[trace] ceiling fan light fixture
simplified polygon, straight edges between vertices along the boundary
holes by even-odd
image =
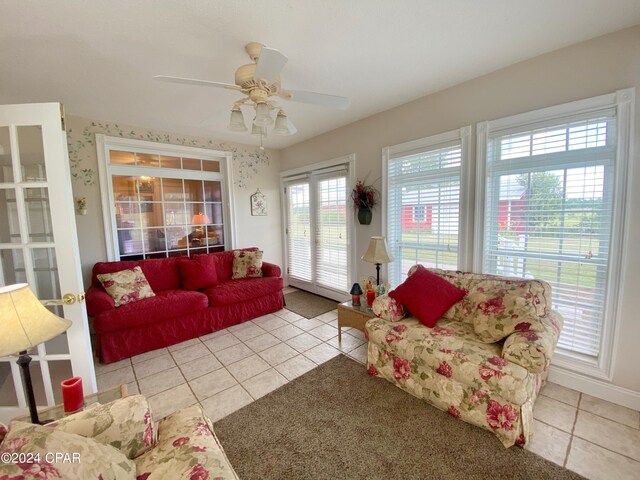
[[[229,130],[239,132],[244,132],[248,130],[246,126],[243,114],[241,110],[238,106],[234,106],[231,111],[230,122],[228,126]]]
[[[260,127],[254,124],[253,123],[252,128],[251,135],[257,138],[263,137],[264,138],[268,137],[267,136],[267,131],[266,127]]]
[[[261,102],[256,105],[256,116],[254,120],[254,124],[259,127],[265,127],[269,126],[273,124],[273,120],[270,115],[270,107],[265,103]]]
[[[282,109],[280,109],[276,117],[275,124],[273,131],[274,134],[284,136],[291,134],[291,131],[289,127],[289,123],[288,119],[286,115]]]

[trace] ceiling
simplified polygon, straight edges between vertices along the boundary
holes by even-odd
[[[283,148],[398,105],[523,60],[569,45],[640,23],[640,0],[400,0],[227,0],[66,0],[58,3],[45,0],[0,0],[0,104],[53,101],[64,102],[67,113],[105,121],[256,145],[250,134],[227,131],[231,105],[242,95],[229,90],[156,82],[151,76],[162,74],[233,83],[236,67],[250,62],[243,48],[248,41],[257,41],[281,51],[290,58],[282,73],[283,87],[350,97],[352,105],[345,112],[280,100],[299,133],[288,137],[269,136],[266,147]]]

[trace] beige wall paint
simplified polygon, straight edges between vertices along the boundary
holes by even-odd
[[[622,88],[635,87],[640,94],[640,25],[549,53],[514,65],[370,117],[285,149],[281,153],[281,169],[286,170],[355,152],[357,177],[373,181],[381,177],[381,148],[455,129],[463,126],[612,92]],[[640,362],[640,350],[637,345],[640,334],[640,324],[637,311],[637,287],[640,283],[640,221],[636,211],[640,203],[640,133],[640,97],[636,102],[632,168],[630,172],[632,188],[630,203],[631,211],[629,216],[621,317],[614,361],[614,384],[640,392],[640,375],[636,372]],[[365,251],[370,236],[381,234],[380,210],[378,209],[370,226],[356,226],[356,246],[358,254]],[[372,265],[358,261],[358,276],[372,273]],[[475,130],[472,142],[472,156],[475,157]]]
[[[80,252],[85,288],[89,285],[91,269],[96,262],[107,260],[106,247],[98,172],[98,162],[95,141],[96,133],[207,148],[234,152],[233,164],[235,207],[236,243],[238,247],[257,246],[264,250],[264,259],[282,266],[282,258],[279,189],[280,160],[278,151],[267,149],[264,157],[259,156],[256,147],[238,144],[220,143],[213,140],[108,123],[67,115],[67,129],[73,180],[73,196],[87,198],[88,214],[76,216]],[[268,217],[251,217],[249,196],[255,192],[257,187],[266,195],[268,203]]]

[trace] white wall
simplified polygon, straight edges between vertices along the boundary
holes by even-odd
[[[640,96],[640,27],[631,28],[574,45],[531,59],[367,118],[285,149],[281,153],[281,169],[286,170],[352,153],[356,154],[356,177],[373,181],[381,177],[381,148],[455,129],[463,126],[612,92],[627,87],[636,87]],[[640,219],[635,211],[629,219],[620,326],[614,361],[613,384],[640,393],[640,376],[637,371],[640,360],[640,324],[638,320],[637,287],[640,283]],[[632,188],[630,204],[633,212],[640,204],[640,133],[640,101],[636,101],[635,120],[635,134],[630,172]],[[357,226],[356,247],[359,254],[365,252],[370,236],[381,234],[380,212],[378,208],[370,226]],[[358,277],[372,273],[372,265],[358,261]],[[475,156],[475,138],[471,138],[472,156]]]
[[[279,178],[280,164],[278,151],[268,149],[263,152],[252,146],[216,142],[215,140],[164,132],[153,131],[148,129],[98,121],[67,115],[66,120],[74,197],[87,197],[88,214],[76,217],[81,259],[85,288],[89,286],[91,270],[96,262],[107,260],[106,245],[98,173],[98,164],[95,140],[96,133],[129,138],[230,151],[234,152],[233,165],[235,209],[236,241],[238,247],[256,246],[264,250],[264,260],[282,266],[281,227],[281,218],[279,196]],[[268,197],[268,217],[251,217],[249,196],[258,188]]]

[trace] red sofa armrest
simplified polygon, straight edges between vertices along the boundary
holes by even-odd
[[[105,290],[100,287],[91,287],[87,290],[85,298],[88,316],[94,317],[99,313],[109,310],[115,309],[115,301]]]
[[[280,277],[281,275],[281,269],[278,265],[262,261],[262,268],[263,276],[266,277]]]

